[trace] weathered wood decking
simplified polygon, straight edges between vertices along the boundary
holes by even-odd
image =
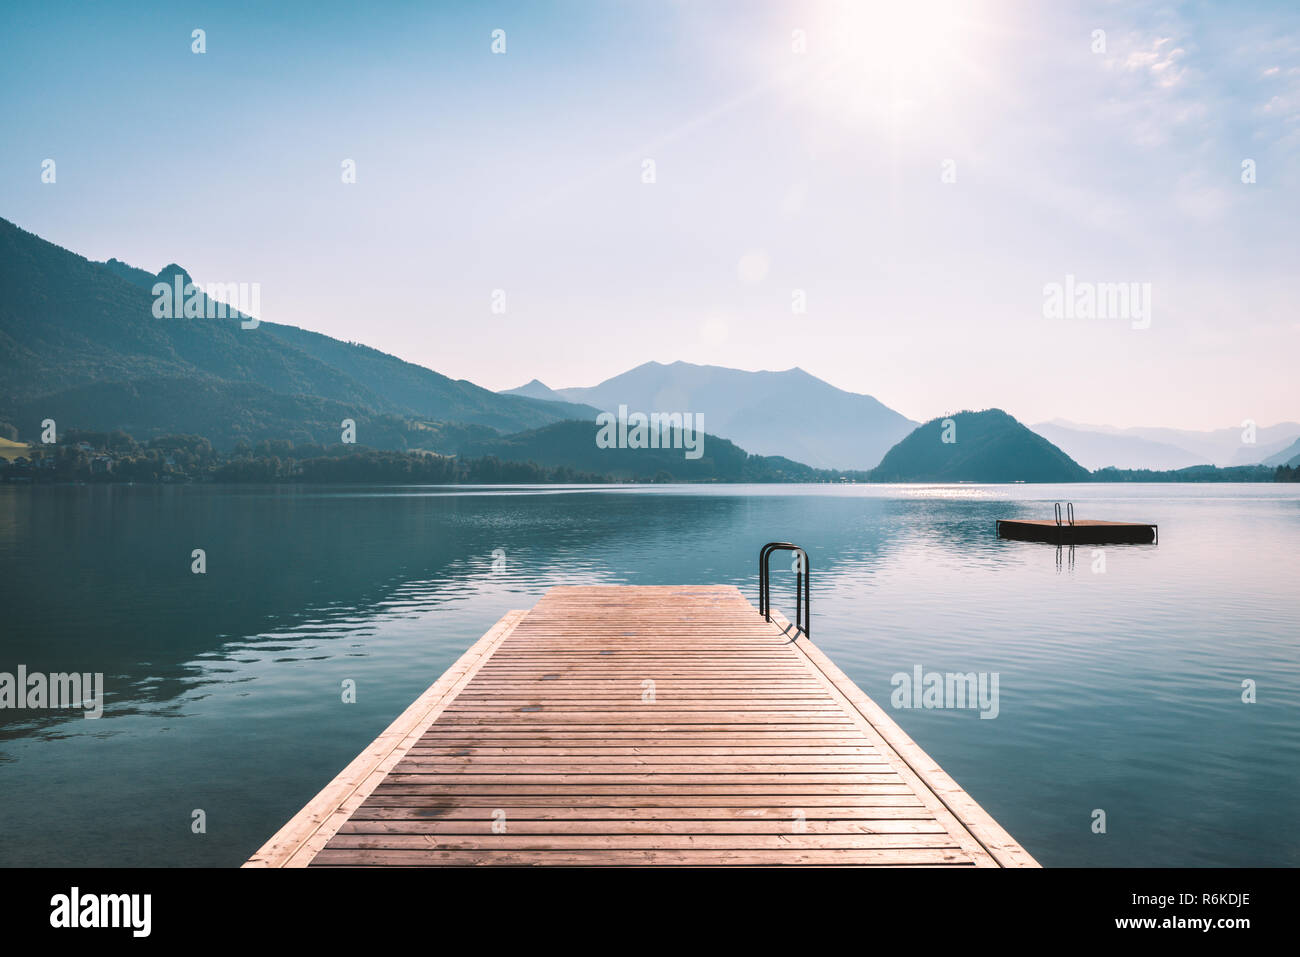
[[[770,624],[731,586],[627,587],[555,587],[529,612],[510,612],[244,866],[637,865],[893,865],[1038,866],[1020,846],[810,642],[778,615]]]

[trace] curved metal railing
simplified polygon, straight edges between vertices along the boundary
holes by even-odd
[[[788,542],[770,542],[761,547],[759,559],[759,610],[767,622],[771,620],[770,572],[769,566],[771,555],[777,551],[791,551],[797,555],[796,576],[796,629],[802,631],[804,635],[810,637],[810,563],[805,549]]]

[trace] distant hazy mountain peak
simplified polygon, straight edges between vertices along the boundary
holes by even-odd
[[[1278,453],[1300,437],[1300,424],[1289,421],[1256,428],[1253,443],[1245,438],[1244,425],[1231,425],[1211,430],[1192,430],[1161,427],[1133,427],[1119,428],[1106,425],[1082,424],[1059,418],[1031,426],[1089,469],[1111,466],[1119,468],[1177,469],[1202,464],[1213,464],[1222,467],[1272,462]]]
[[[1264,459],[1263,464],[1272,466],[1283,465],[1295,466],[1300,463],[1300,438],[1297,438],[1290,446]]]
[[[889,448],[916,424],[868,395],[839,389],[796,366],[783,370],[750,371],[676,360],[666,364],[652,359],[591,387],[538,391],[542,384],[530,383],[508,393],[584,404],[612,412],[622,405],[632,411],[689,412],[703,415],[707,433],[724,437],[759,455],[779,456],[825,468],[866,469],[875,465]]]
[[[562,395],[548,387],[538,379],[534,378],[527,383],[519,387],[502,391],[500,395],[509,395],[542,400],[562,402],[566,401]]]

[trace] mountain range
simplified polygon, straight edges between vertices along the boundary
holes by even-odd
[[[957,414],[957,443],[942,441],[943,419],[919,425],[869,395],[840,390],[800,369],[754,372],[680,362],[649,362],[590,387],[551,389],[537,380],[500,394],[356,343],[268,321],[243,329],[238,314],[223,318],[156,318],[154,284],[189,283],[189,273],[173,262],[156,273],[114,259],[96,263],[0,219],[0,434],[33,439],[44,419],[55,419],[59,429],[123,430],[142,440],[178,433],[202,435],[224,450],[266,439],[325,445],[339,442],[342,420],[355,420],[358,444],[385,450],[411,449],[519,461],[641,478],[664,474],[718,481],[859,478],[875,466],[874,479],[896,481],[1077,481],[1097,467],[1172,469],[1201,464],[1300,463],[1300,425],[1289,422],[1256,430],[1254,444],[1243,443],[1241,430],[1118,429],[1053,420],[1029,429],[1001,410]],[[692,412],[709,440],[705,466],[643,449],[600,449],[590,440],[598,412]]]
[[[668,364],[650,361],[592,387],[551,389],[536,379],[504,394],[536,399],[579,403],[616,413],[620,404],[632,411],[682,411],[702,415],[706,430],[722,435],[755,454],[786,457],[820,468],[867,470],[877,465],[886,452],[918,424],[869,395],[843,391],[799,369],[751,372],[679,361]]]
[[[1108,426],[1084,425],[1058,419],[1031,425],[1033,430],[1053,442],[1081,464],[1092,470],[1103,468],[1170,470],[1205,464],[1227,467],[1256,464],[1285,465],[1285,460],[1273,461],[1300,438],[1300,423],[1286,422],[1254,430],[1254,442],[1243,441],[1250,434],[1245,427],[1230,427],[1208,431],[1181,430],[1156,427],[1117,428]],[[1300,454],[1297,447],[1290,455]]]
[[[1296,441],[1279,452],[1275,453],[1264,460],[1263,464],[1271,466],[1288,466],[1294,468],[1300,466],[1300,437]]]

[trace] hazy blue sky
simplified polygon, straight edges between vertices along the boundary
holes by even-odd
[[[652,358],[776,370],[798,365],[842,388],[870,393],[912,418],[996,405],[1029,422],[1055,417],[1098,423],[1205,428],[1300,418],[1296,363],[1300,334],[1300,4],[1175,2],[620,3],[348,4],[5,4],[0,16],[0,216],[95,260],[114,256],[153,271],[176,260],[202,282],[260,282],[264,317],[364,343],[495,389],[538,378],[555,387],[592,384]],[[1077,281],[1151,283],[1151,328],[1120,320],[1043,318],[1044,284]],[[40,183],[43,159],[57,161],[57,183]],[[792,290],[806,290],[807,313],[791,314]],[[207,53],[190,52],[193,29],[205,29]],[[506,54],[492,54],[492,30],[506,30]],[[505,290],[505,315],[490,312],[493,289]],[[343,160],[356,161],[357,183],[341,183]],[[1242,160],[1255,160],[1257,183],[1242,183]],[[656,183],[642,183],[643,159],[655,160]],[[1094,52],[1093,30],[1105,30],[1105,52]]]

